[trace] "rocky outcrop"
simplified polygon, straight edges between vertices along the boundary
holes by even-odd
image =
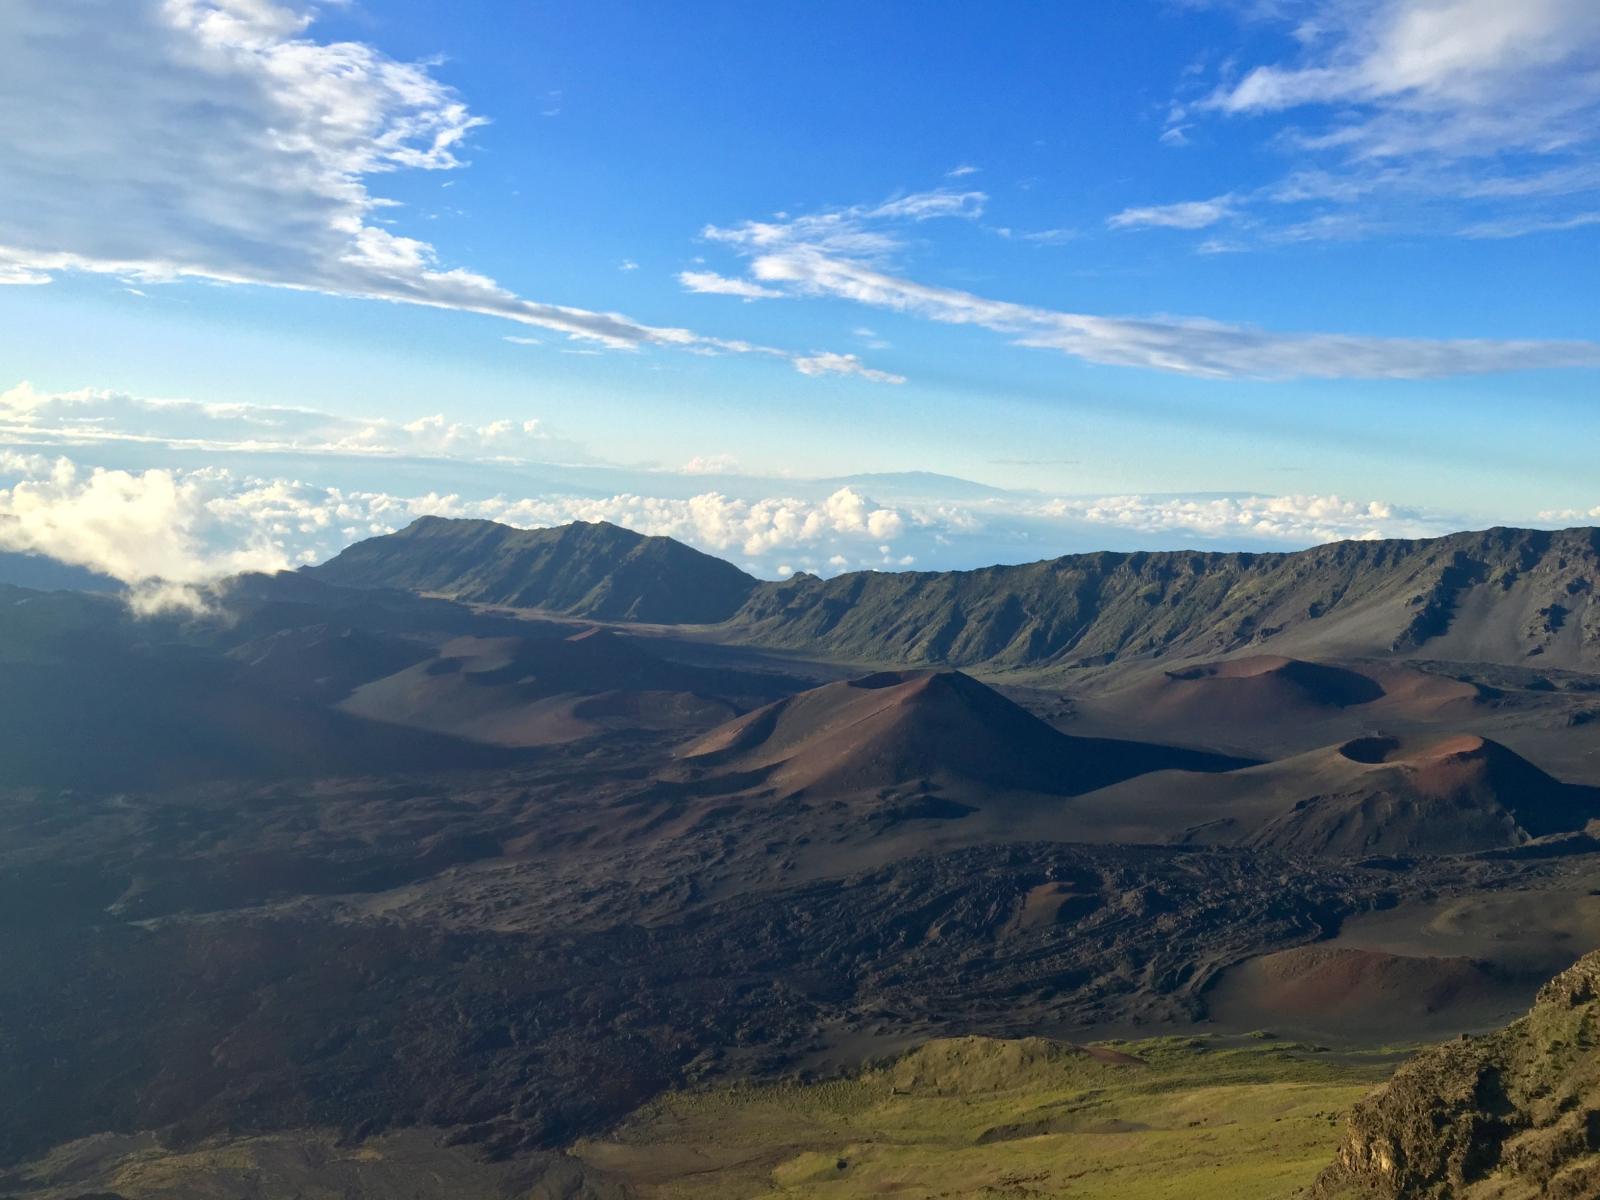
[[[1589,1200],[1600,1195],[1600,951],[1589,955],[1541,989],[1530,1014],[1495,1034],[1448,1043],[1421,1054],[1354,1110],[1335,1161],[1312,1188],[1315,1200],[1380,1197],[1384,1200],[1509,1200],[1533,1196],[1557,1200]]]

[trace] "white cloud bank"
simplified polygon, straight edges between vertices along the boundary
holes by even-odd
[[[895,223],[944,216],[972,218],[982,213],[983,194],[938,191],[902,197],[882,204],[705,229],[702,236],[745,257],[752,288],[789,296],[834,297],[949,324],[975,325],[1009,337],[1015,344],[1058,351],[1091,363],[1137,367],[1211,378],[1418,378],[1527,369],[1600,366],[1600,343],[1582,341],[1401,338],[1335,333],[1287,333],[1190,317],[1108,317],[1014,303],[910,279],[894,269],[895,254],[905,248]],[[1165,224],[1194,228],[1217,219],[1218,198],[1189,213],[1150,209],[1126,216],[1125,224]]]
[[[311,534],[318,519],[315,513],[295,514],[271,503],[272,486],[256,486],[227,497],[225,473],[85,469],[65,458],[50,459],[4,451],[0,453],[0,472],[14,480],[9,487],[0,487],[0,549],[42,554],[101,572],[128,585],[135,610],[205,607],[202,585],[221,576],[248,570],[276,570],[289,564],[283,545],[288,533]]]
[[[687,498],[624,493],[600,497],[556,494],[467,498],[459,494],[354,490],[221,469],[106,470],[61,457],[0,451],[0,549],[44,554],[108,574],[126,584],[140,609],[206,606],[208,583],[237,571],[278,569],[326,558],[353,541],[396,530],[422,514],[493,519],[525,528],[603,519],[644,533],[673,537],[772,578],[784,567],[830,575],[851,569],[899,569],[1045,557],[1071,549],[1195,544],[1292,548],[1335,539],[1431,535],[1447,531],[1456,522],[1390,504],[1322,496],[1166,496],[1042,497],[1019,493],[969,503],[929,501],[891,507],[877,503],[857,486],[843,486],[820,498],[729,494],[727,483]]]
[[[1333,495],[1186,497],[1126,495],[1088,499],[1054,500],[1043,506],[1043,512],[1096,524],[1156,533],[1180,532],[1208,537],[1248,535],[1307,544],[1341,540],[1372,540],[1389,537],[1425,537],[1440,532],[1437,522],[1381,501],[1352,501]]]
[[[398,62],[366,43],[322,43],[310,36],[314,9],[286,0],[9,0],[0,29],[0,153],[6,176],[0,191],[0,284],[42,284],[61,272],[81,271],[154,282],[188,278],[289,288],[475,312],[617,350],[656,345],[794,358],[785,351],[642,323],[621,315],[525,299],[485,275],[441,263],[431,244],[392,232],[378,215],[392,205],[368,189],[374,180],[397,170],[446,170],[460,167],[463,141],[482,121],[423,65]]]
[[[910,564],[911,557],[892,558],[891,545],[907,528],[902,515],[845,486],[819,502],[780,497],[747,500],[712,491],[684,499],[622,494],[604,498],[553,496],[467,500],[455,495],[400,496],[383,492],[349,491],[287,479],[266,479],[218,469],[122,471],[86,468],[66,458],[18,454],[0,451],[0,549],[42,554],[102,572],[128,585],[138,608],[203,607],[205,584],[243,570],[275,570],[328,557],[353,540],[393,531],[424,514],[486,518],[526,527],[605,520],[651,535],[670,536],[773,574],[776,556],[804,551],[809,558],[850,555],[844,562]]]
[[[578,445],[552,435],[537,418],[498,420],[477,425],[432,414],[409,420],[344,417],[310,409],[285,406],[207,403],[186,399],[152,399],[106,389],[43,392],[24,381],[0,393],[0,440],[35,445],[151,444],[183,449],[252,453],[280,453],[478,459],[501,461],[585,461],[589,456]]]

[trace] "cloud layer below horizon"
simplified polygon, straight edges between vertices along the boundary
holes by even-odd
[[[700,455],[675,470],[623,467],[591,461],[581,448],[550,434],[536,417],[481,427],[447,423],[443,419],[354,421],[304,409],[147,399],[91,389],[53,395],[22,384],[0,393],[0,429],[15,448],[0,452],[0,550],[42,554],[99,571],[127,584],[144,607],[197,602],[194,589],[237,571],[283,569],[327,558],[352,541],[392,531],[425,514],[485,518],[525,527],[603,520],[684,541],[771,579],[804,570],[824,575],[859,569],[951,568],[1041,558],[1075,550],[1215,546],[1288,549],[1343,538],[1422,536],[1449,531],[1460,519],[1379,501],[1324,495],[1059,495],[988,488],[938,476],[870,476],[821,481],[745,477],[728,455]],[[353,465],[397,461],[431,465],[424,490],[349,485]],[[569,465],[541,484],[541,454],[563,452]],[[158,447],[174,461],[162,466],[126,465],[147,460]]]

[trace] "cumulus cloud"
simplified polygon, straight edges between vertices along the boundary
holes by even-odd
[[[479,517],[527,527],[605,520],[648,534],[669,536],[771,573],[778,556],[802,552],[809,556],[883,554],[907,529],[903,515],[846,486],[819,501],[784,497],[744,498],[712,490],[685,499],[625,493],[604,497],[560,495],[466,499],[457,494],[398,495],[390,492],[351,490],[219,469],[122,471],[83,466],[67,458],[0,451],[0,548],[46,555],[102,572],[128,585],[143,606],[203,603],[203,585],[242,570],[272,570],[325,558],[354,540],[391,531],[424,514]]]
[[[1558,523],[1562,524],[1575,523],[1584,523],[1600,519],[1600,504],[1589,508],[1572,508],[1545,510],[1539,513],[1539,520],[1544,524]]]
[[[1015,303],[913,280],[896,269],[896,255],[907,247],[895,221],[971,214],[982,206],[951,193],[929,193],[880,204],[706,229],[705,238],[729,247],[748,260],[748,275],[756,285],[791,296],[839,298],[945,323],[974,325],[1008,336],[1015,344],[1058,351],[1092,363],[1137,367],[1212,378],[1419,378],[1521,369],[1600,366],[1600,343],[1582,341],[1400,338],[1333,333],[1278,332],[1194,317],[1155,316],[1145,317],[1100,316]],[[850,356],[818,355],[815,365],[834,364]],[[798,358],[794,365],[806,372],[808,359]]]
[[[1232,214],[1276,224],[1279,205],[1329,204],[1356,207],[1369,215],[1364,231],[1442,232],[1505,237],[1579,227],[1574,217],[1600,187],[1593,164],[1600,120],[1600,7],[1588,0],[1330,0],[1288,0],[1245,10],[1247,17],[1277,24],[1293,34],[1300,51],[1283,61],[1257,65],[1173,106],[1167,129],[1178,141],[1199,119],[1279,117],[1290,125],[1270,128],[1270,144],[1294,160],[1285,179],[1236,198]]]
[[[853,540],[874,543],[899,536],[905,525],[897,510],[881,507],[853,488],[840,488],[821,503],[778,497],[749,500],[711,491],[685,500],[629,495],[597,499],[565,497],[535,498],[513,501],[497,499],[472,505],[472,512],[519,525],[547,525],[573,520],[606,520],[649,534],[671,536],[713,552],[737,554],[758,561],[780,551],[835,545]]]
[[[1126,495],[1084,499],[1060,499],[1049,502],[1042,511],[1099,525],[1119,526],[1149,533],[1178,532],[1205,537],[1222,537],[1244,534],[1299,543],[1432,535],[1439,532],[1437,525],[1414,512],[1380,501],[1353,501],[1333,495],[1186,497]]]
[[[903,569],[919,563],[946,568],[1047,557],[1075,550],[1161,548],[1186,545],[1283,550],[1340,539],[1435,536],[1465,523],[1460,516],[1406,507],[1393,502],[1314,493],[1283,495],[1105,495],[1042,497],[1035,493],[1003,493],[978,499],[929,499],[886,506],[851,484],[799,496],[771,492],[773,481],[721,479],[697,494],[665,496],[643,490],[605,494],[474,495],[443,489],[417,493],[358,489],[222,469],[122,471],[100,469],[57,456],[0,451],[0,548],[47,554],[104,572],[128,584],[141,606],[204,604],[210,582],[239,570],[268,570],[325,559],[355,540],[393,531],[421,515],[485,518],[523,527],[603,520],[648,534],[672,537],[771,578],[784,566],[829,576],[850,569]],[[1580,523],[1600,516],[1599,509],[1542,512],[1540,523]]]
[[[693,457],[680,468],[681,473],[693,475],[728,474],[737,473],[740,469],[739,460],[733,455],[725,453],[707,455],[698,455]]]
[[[1021,492],[973,502],[931,501],[896,507],[879,504],[856,486],[838,487],[820,499],[734,494],[714,489],[684,498],[643,494],[462,497],[459,493],[402,494],[348,489],[217,469],[126,472],[86,467],[64,458],[7,452],[0,456],[0,547],[47,554],[99,570],[136,587],[151,589],[159,583],[194,586],[241,569],[270,569],[324,558],[351,541],[393,530],[424,514],[485,518],[528,527],[601,519],[649,534],[670,536],[770,575],[781,562],[830,574],[851,566],[898,567],[964,542],[984,562],[995,539],[1041,547],[1127,545],[1130,534],[1146,545],[1204,541],[1292,546],[1345,538],[1433,535],[1451,527],[1447,519],[1379,501],[1359,501],[1324,495],[1039,497]]]
[[[201,608],[205,602],[198,585],[241,570],[275,570],[287,564],[281,547],[263,523],[259,504],[243,519],[214,504],[237,505],[238,499],[220,500],[221,475],[203,472],[85,470],[64,457],[47,462],[37,457],[0,453],[0,473],[22,477],[0,489],[0,549],[42,554],[99,571],[128,585],[135,610],[149,612],[169,608]]]
[[[504,419],[478,424],[450,420],[439,413],[408,420],[344,417],[306,408],[139,397],[103,388],[44,393],[25,381],[0,393],[0,438],[16,443],[79,445],[114,442],[156,444],[176,448],[223,451],[487,459],[514,461],[581,461],[589,457],[580,446],[552,435],[537,418]]]
[[[39,284],[62,272],[91,272],[150,282],[190,278],[290,288],[474,312],[537,327],[613,350],[663,345],[790,358],[784,351],[636,322],[627,316],[523,298],[484,274],[442,263],[432,244],[393,231],[376,215],[392,205],[370,189],[388,172],[458,169],[466,139],[483,121],[424,65],[398,61],[361,42],[319,42],[312,34],[314,8],[294,0],[14,0],[0,27],[0,155],[6,162],[6,186],[0,190],[0,283]]]

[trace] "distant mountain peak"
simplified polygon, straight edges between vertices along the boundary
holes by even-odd
[[[647,536],[608,522],[575,522],[549,528],[521,529],[485,520],[422,516],[401,531],[357,543],[308,573],[323,581],[348,586],[401,588],[473,603],[537,609],[603,620],[693,624],[722,622],[739,609],[756,585],[756,580],[733,565],[668,538]]]

